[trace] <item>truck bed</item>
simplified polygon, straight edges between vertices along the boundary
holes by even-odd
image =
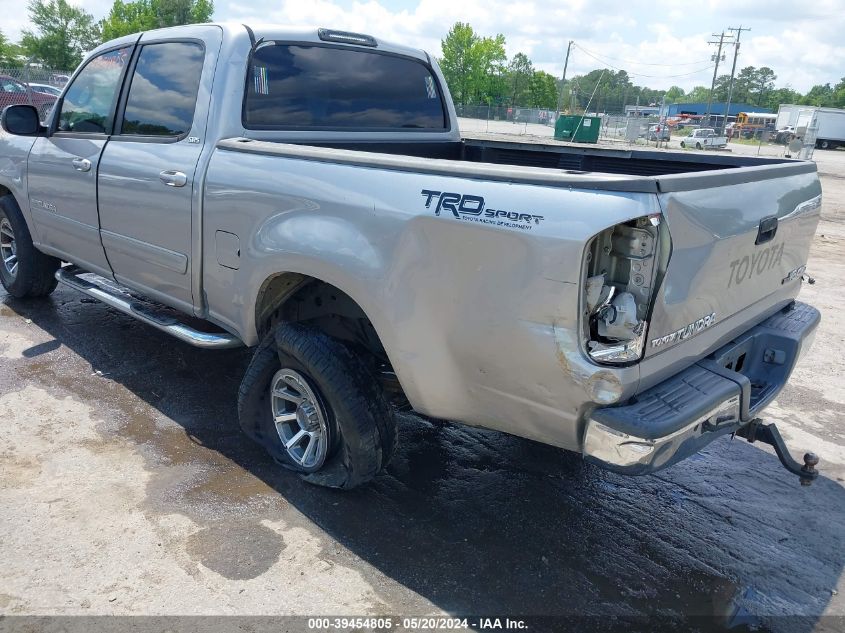
[[[790,159],[648,150],[617,149],[473,139],[463,139],[459,142],[421,142],[341,143],[337,142],[293,144],[246,138],[220,140],[218,147],[222,149],[405,171],[454,175],[457,171],[464,177],[555,186],[656,193],[735,184],[816,171],[812,163]]]

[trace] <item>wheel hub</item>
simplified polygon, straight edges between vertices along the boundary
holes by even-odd
[[[308,432],[320,432],[319,415],[315,407],[306,403],[302,403],[296,408],[297,421],[301,428],[305,429]]]
[[[329,432],[325,413],[316,393],[302,374],[292,369],[282,368],[276,373],[271,381],[271,405],[273,418],[278,436],[291,459],[303,469],[310,472],[319,469],[325,461],[329,443]]]
[[[6,271],[14,278],[17,274],[18,266],[16,240],[10,223],[8,219],[4,217],[0,221],[0,258]]]

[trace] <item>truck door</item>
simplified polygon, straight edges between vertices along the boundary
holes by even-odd
[[[110,276],[111,272],[100,241],[97,211],[97,172],[101,154],[112,128],[119,89],[131,55],[132,45],[125,45],[105,52],[89,60],[72,81],[60,103],[60,110],[52,134],[36,139],[29,156],[27,168],[29,204],[41,243],[46,250],[97,273]]]
[[[203,34],[202,40],[167,37],[167,30],[143,35],[130,74],[126,95],[118,109],[115,133],[108,142],[100,162],[98,194],[102,242],[116,280],[174,307],[191,313],[193,304],[191,277],[192,265],[192,213],[202,192],[195,184],[196,165],[203,150],[211,84],[222,32],[218,27],[197,27],[193,32]]]

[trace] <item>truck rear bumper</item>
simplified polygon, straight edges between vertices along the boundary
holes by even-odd
[[[594,409],[587,422],[583,446],[585,458],[616,472],[635,475],[655,472],[693,454],[721,435],[734,432],[749,423],[782,389],[801,355],[810,347],[820,316],[818,310],[806,304],[796,302],[748,330],[709,356],[669,379],[637,395],[627,405]]]

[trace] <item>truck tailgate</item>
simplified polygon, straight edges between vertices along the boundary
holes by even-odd
[[[664,280],[654,302],[645,355],[654,356],[705,330],[717,329],[730,317],[750,308],[759,315],[797,295],[803,270],[820,216],[821,190],[814,164],[794,163],[764,169],[752,168],[722,176],[712,173],[699,177],[661,178],[659,201],[671,239],[672,249]]]

